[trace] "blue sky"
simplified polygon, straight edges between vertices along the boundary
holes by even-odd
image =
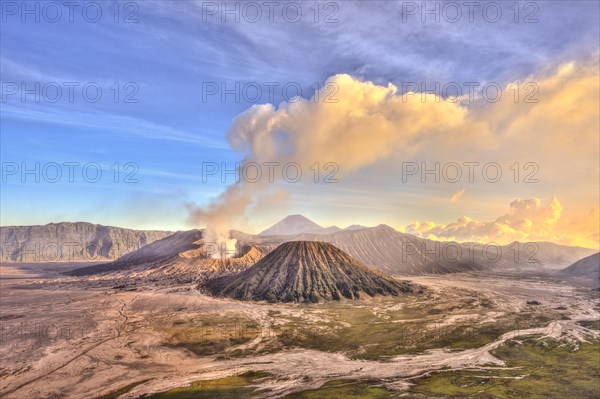
[[[30,176],[6,176],[2,183],[1,225],[30,224],[79,220],[137,228],[187,229],[185,203],[205,204],[224,190],[225,185],[217,181],[201,182],[201,162],[235,163],[245,155],[231,150],[225,136],[234,118],[254,104],[213,95],[203,102],[203,85],[214,83],[230,87],[255,82],[295,83],[301,87],[304,99],[313,96],[315,83],[321,85],[333,74],[348,74],[362,81],[401,86],[403,82],[497,82],[501,85],[537,73],[545,73],[564,62],[598,57],[599,15],[598,1],[545,1],[520,3],[519,23],[514,22],[513,2],[501,2],[503,17],[492,24],[475,11],[473,23],[464,15],[457,23],[422,21],[418,15],[406,15],[406,2],[320,2],[319,22],[314,22],[313,2],[301,3],[304,17],[292,24],[276,11],[273,23],[264,16],[256,23],[220,20],[221,13],[207,15],[207,7],[222,3],[179,1],[137,1],[134,9],[122,2],[117,24],[109,2],[99,2],[104,15],[96,24],[86,21],[77,9],[72,23],[64,13],[58,22],[21,20],[21,11],[3,8],[0,49],[2,91],[0,155],[3,163],[32,166],[52,162],[96,163],[104,168],[102,180],[91,184],[77,175],[73,183],[64,177],[56,183],[37,182]],[[357,213],[356,202],[344,197],[366,185],[340,184],[312,196],[299,187],[292,187],[290,201],[277,212],[260,214],[249,225],[259,228],[288,213],[303,213],[324,224],[402,224],[418,219],[453,220],[469,208],[472,217],[491,218],[494,208],[455,207],[452,212],[441,206],[422,207],[424,197],[435,199],[441,189],[392,184],[383,180],[369,188],[375,197],[384,198],[379,206],[366,205]],[[32,94],[21,101],[21,83],[32,89],[36,82],[43,86],[53,81],[64,88],[61,99],[54,103],[43,97],[38,103]],[[81,87],[92,82],[102,89],[102,98],[96,102],[84,99]],[[522,188],[512,196],[551,196],[549,188]],[[134,183],[123,182],[128,161],[139,166]],[[77,82],[72,103],[64,83]],[[538,22],[525,23],[521,20],[532,11]],[[275,90],[274,105],[284,100],[281,90]],[[332,11],[337,22],[325,23],[322,19]],[[123,23],[124,17],[132,11],[136,23]],[[114,182],[115,162],[119,164],[119,183]],[[16,84],[20,87],[18,94],[6,94]],[[115,102],[115,81],[120,91]],[[265,94],[257,103],[269,101]]]

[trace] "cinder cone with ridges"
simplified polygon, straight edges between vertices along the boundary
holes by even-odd
[[[371,269],[329,243],[310,241],[296,241],[282,244],[250,268],[236,275],[208,281],[207,288],[213,295],[245,300],[264,300],[272,302],[313,302],[346,299],[358,299],[364,296],[389,295],[397,296],[403,294],[412,293],[413,289],[409,283],[398,281],[385,274]]]

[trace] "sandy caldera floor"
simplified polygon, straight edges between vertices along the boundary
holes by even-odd
[[[2,338],[0,348],[0,398],[88,398],[102,395],[136,382],[145,381],[123,397],[133,398],[145,393],[161,391],[184,385],[196,380],[218,378],[251,370],[264,370],[276,377],[264,383],[269,390],[264,397],[278,397],[295,390],[314,388],[329,380],[343,378],[367,378],[384,379],[399,389],[407,386],[412,377],[443,368],[500,367],[503,363],[488,353],[513,336],[533,333],[576,340],[585,340],[598,335],[596,331],[581,327],[579,320],[599,320],[597,292],[564,282],[517,276],[454,275],[414,278],[415,282],[428,287],[427,302],[437,305],[458,302],[466,296],[493,304],[486,311],[476,314],[456,314],[451,311],[436,315],[435,325],[452,325],[470,317],[472,323],[494,323],[496,318],[523,311],[527,301],[539,300],[538,312],[549,311],[550,319],[540,327],[507,332],[493,341],[476,348],[455,351],[439,348],[415,354],[401,354],[382,361],[355,360],[344,354],[292,347],[268,351],[256,351],[256,355],[231,357],[214,354],[204,356],[173,344],[173,327],[198,318],[230,315],[252,321],[260,326],[256,339],[238,344],[241,349],[255,349],[272,338],[270,327],[278,322],[273,313],[301,320],[305,323],[318,323],[327,308],[296,305],[249,303],[206,297],[191,287],[131,291],[98,287],[42,273],[23,278],[21,270],[4,268],[0,282],[0,317]],[[408,306],[411,298],[386,301],[361,302],[356,306],[369,309],[375,314],[383,314]],[[9,278],[11,273],[21,273],[19,278]],[[560,319],[552,309],[562,309]]]

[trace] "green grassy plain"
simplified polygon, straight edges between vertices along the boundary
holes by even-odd
[[[502,399],[517,398],[548,399],[561,398],[594,399],[600,397],[600,341],[578,344],[530,335],[511,339],[492,352],[497,357],[506,362],[506,367],[491,367],[487,369],[450,371],[442,370],[413,381],[414,385],[407,391],[394,391],[386,389],[381,381],[332,380],[319,388],[287,394],[284,399],[384,399],[407,398],[461,398]],[[191,385],[141,397],[147,399],[236,399],[255,398],[266,392],[257,388],[258,384],[272,377],[265,372],[248,372],[243,374],[215,380],[196,381]],[[101,398],[112,399],[132,389],[138,382]]]
[[[261,372],[248,372],[243,374],[220,379],[196,381],[189,386],[176,388],[165,392],[142,396],[145,399],[234,399],[251,398],[255,397],[257,393],[256,388],[252,385],[261,380],[268,378],[268,374]]]
[[[411,392],[435,397],[476,398],[501,398],[562,399],[566,398],[591,399],[600,397],[600,342],[584,343],[577,345],[549,339],[544,339],[534,336],[528,336],[508,341],[493,352],[495,356],[505,361],[509,369],[465,371],[443,371],[417,381]]]

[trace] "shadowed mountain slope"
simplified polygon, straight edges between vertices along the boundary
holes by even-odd
[[[420,238],[413,235],[402,233],[389,226],[383,224],[376,227],[357,230],[345,230],[330,234],[315,234],[305,233],[285,238],[276,237],[290,241],[299,240],[315,240],[329,242],[358,260],[381,271],[396,275],[446,274],[446,273],[523,268],[561,269],[575,261],[596,252],[591,249],[559,245],[547,242],[523,243],[513,243],[502,246],[494,244],[488,246],[478,243],[441,242]]]
[[[141,248],[136,251],[126,254],[113,262],[99,265],[95,265],[75,270],[69,273],[76,276],[96,274],[111,271],[124,270],[140,266],[150,266],[164,262],[176,257],[180,254],[200,248],[200,242],[202,235],[202,230],[190,230],[188,231],[180,231],[160,240],[154,242]]]
[[[573,277],[584,278],[594,280],[600,279],[600,252],[579,260],[568,267],[561,271],[562,274]]]
[[[241,272],[254,264],[263,257],[266,251],[259,247],[243,243],[239,246],[239,250],[234,256],[227,258],[223,257],[213,258],[213,248],[206,248],[202,238],[203,230],[192,230],[188,231],[181,231],[124,256],[113,262],[91,266],[74,270],[66,274],[73,276],[89,276],[108,273],[107,278],[123,278],[132,282],[138,279],[141,284],[144,280],[158,284],[203,282],[207,279]],[[245,233],[238,233],[243,237]]]

